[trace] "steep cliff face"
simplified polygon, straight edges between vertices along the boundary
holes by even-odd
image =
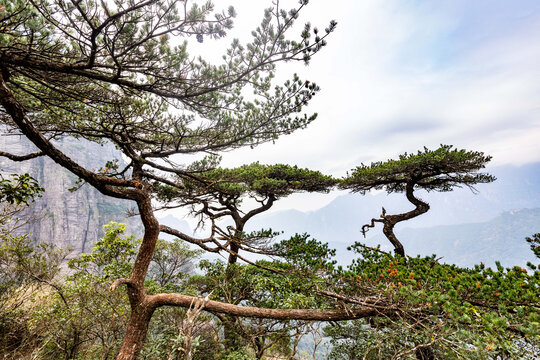
[[[136,217],[127,218],[126,211],[130,208],[136,206],[133,202],[111,198],[103,195],[87,184],[73,193],[67,190],[74,186],[77,179],[74,175],[62,168],[47,157],[42,157],[23,162],[13,162],[4,158],[0,158],[0,172],[5,173],[28,173],[38,180],[41,186],[45,188],[45,193],[18,217],[29,222],[16,231],[29,234],[37,241],[51,243],[58,247],[71,247],[72,255],[90,251],[96,240],[103,235],[102,226],[112,221],[127,223],[129,233],[141,234],[141,226]],[[84,140],[70,139],[65,139],[57,142],[57,146],[88,169],[98,169],[104,166],[107,160],[116,159],[122,162],[120,153],[111,144],[101,145]],[[0,149],[16,154],[25,154],[36,151],[35,147],[23,137],[0,135]]]

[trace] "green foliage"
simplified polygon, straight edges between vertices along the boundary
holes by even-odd
[[[9,356],[31,352],[39,359],[113,359],[121,342],[130,311],[128,299],[124,292],[111,292],[109,288],[112,281],[120,277],[129,276],[133,259],[140,242],[132,236],[124,236],[125,225],[112,222],[105,226],[105,234],[95,245],[91,252],[69,260],[70,274],[61,279],[56,279],[66,252],[56,251],[48,244],[33,244],[27,236],[15,236],[3,233],[0,244],[0,342],[0,356]],[[149,292],[183,291],[183,283],[189,275],[184,272],[193,269],[191,262],[201,251],[193,251],[179,241],[169,242],[159,240],[152,264],[152,269],[147,280]],[[173,340],[180,332],[185,311],[176,309],[164,309],[157,312],[156,320],[150,325],[147,358],[163,358],[165,354],[173,354],[176,344]]]
[[[197,173],[194,179],[183,179],[184,188],[180,190],[174,190],[167,186],[163,186],[159,198],[170,201],[175,197],[182,197],[191,198],[195,196],[223,196],[235,199],[248,195],[263,197],[271,197],[278,199],[296,192],[328,192],[338,181],[319,172],[283,164],[263,165],[258,162],[232,169],[217,168]]]
[[[90,254],[82,254],[77,258],[72,259],[68,262],[70,268],[78,270],[77,274],[84,275],[93,273],[103,278],[103,280],[110,281],[123,277],[128,277],[133,266],[131,262],[136,252],[135,236],[122,237],[121,235],[125,232],[125,224],[120,224],[112,222],[104,226],[105,233],[103,238],[97,241],[95,246]]]
[[[176,238],[170,241],[158,240],[151,262],[147,277],[147,284],[149,288],[149,292],[179,292],[184,290],[185,283],[194,269],[194,260],[199,258],[203,252],[202,250],[191,250],[188,245]]]
[[[196,317],[190,325],[186,319],[186,310],[179,308],[159,308],[151,321],[147,341],[140,358],[149,360],[158,359],[185,359],[184,354],[186,338],[183,331],[186,326],[193,326],[190,342],[192,346],[192,360],[198,360],[217,359],[218,354],[222,351],[222,345],[219,338],[219,330],[215,325],[214,319],[210,316],[203,313]]]
[[[197,163],[197,173],[192,173],[190,177],[180,176],[178,180],[182,183],[182,187],[154,183],[154,188],[158,189],[158,199],[164,202],[173,203],[178,206],[191,206],[191,214],[199,218],[201,223],[210,219],[213,233],[219,233],[224,244],[220,244],[221,248],[230,249],[229,263],[236,262],[240,250],[250,252],[269,254],[276,250],[269,246],[276,234],[271,231],[261,231],[249,233],[244,233],[244,226],[252,217],[270,209],[275,201],[296,192],[328,192],[338,182],[334,178],[324,175],[319,172],[282,164],[270,165],[263,165],[255,163],[232,169],[217,168],[203,171],[200,167],[205,165]],[[224,228],[217,224],[217,220],[227,218],[233,221],[234,227]],[[250,209],[242,208],[242,202],[247,196],[255,201],[248,205],[257,204]]]
[[[260,265],[277,271],[267,270],[253,265],[227,264],[221,261],[214,261],[202,260],[199,265],[204,272],[204,277],[196,277],[191,280],[197,283],[202,292],[211,293],[211,299],[226,301],[230,303],[269,308],[306,308],[316,304],[314,296],[309,294],[309,290],[314,286],[315,277],[309,278],[298,272],[293,272],[294,268],[287,263],[262,261],[256,262]],[[285,274],[276,273],[276,271],[285,272]]]
[[[319,285],[324,287],[325,274],[335,263],[331,258],[335,252],[326,245],[304,235],[294,236],[275,245],[275,255],[282,257],[282,261],[259,260],[255,265],[202,260],[199,265],[205,274],[191,277],[191,285],[202,294],[208,294],[211,299],[244,306],[281,309],[292,309],[323,308],[327,306],[325,301],[317,296],[314,291]],[[267,319],[242,319],[223,316],[219,318],[224,330],[225,336],[223,342],[225,349],[222,354],[226,359],[253,353],[257,359],[272,354],[286,355],[291,352],[292,333],[299,337],[303,332],[303,321],[278,321]]]
[[[26,286],[31,283],[48,282],[57,274],[60,268],[60,263],[64,256],[63,252],[54,251],[51,245],[44,243],[38,244],[34,244],[28,235],[19,235],[7,234],[1,234],[0,251],[0,297],[4,297],[4,294],[10,289]]]
[[[364,194],[368,191],[374,189],[385,189],[388,193],[399,192],[404,192],[407,198],[416,208],[404,213],[392,215],[387,215],[384,207],[379,218],[373,218],[370,223],[363,225],[361,230],[364,236],[369,229],[375,226],[376,222],[384,224],[383,232],[393,246],[397,255],[405,256],[405,251],[401,243],[394,234],[394,228],[397,223],[411,219],[429,211],[429,204],[416,197],[413,192],[417,189],[422,189],[428,191],[452,191],[454,187],[460,187],[464,185],[475,191],[473,185],[480,183],[486,183],[494,181],[496,177],[483,173],[476,173],[492,158],[481,153],[455,149],[450,145],[442,145],[437,149],[432,151],[424,147],[424,151],[420,151],[416,154],[406,154],[400,155],[399,160],[389,160],[385,162],[375,162],[368,166],[363,164],[353,170],[352,174],[342,180],[340,187]]]
[[[526,240],[530,245],[530,247],[533,252],[536,256],[536,257],[540,258],[540,233],[535,233],[537,234],[532,235],[532,237],[527,237]]]
[[[284,258],[289,263],[293,264],[296,269],[300,269],[305,272],[314,273],[322,269],[326,271],[333,269],[337,261],[331,259],[336,255],[336,249],[330,249],[327,243],[322,243],[314,239],[310,239],[308,234],[296,235],[288,239],[282,241],[274,245],[275,254]]]
[[[540,312],[537,306],[540,300],[540,271],[529,274],[525,269],[518,267],[505,269],[500,265],[495,269],[487,268],[481,264],[472,269],[465,269],[452,265],[440,264],[434,257],[403,259],[357,243],[353,248],[361,256],[346,269],[337,270],[342,279],[347,279],[348,286],[341,290],[355,297],[376,296],[382,299],[381,306],[394,306],[399,308],[398,316],[377,316],[369,320],[327,330],[336,345],[332,359],[346,359],[343,353],[370,354],[367,358],[381,359],[400,354],[405,358],[415,358],[415,347],[429,347],[437,357],[448,359],[487,359],[499,356],[517,358],[526,353],[522,345],[539,346]],[[365,336],[355,339],[349,334],[363,328]]]
[[[28,205],[28,203],[35,200],[35,198],[40,196],[44,190],[33,177],[28,174],[12,174],[10,179],[5,179],[0,173],[0,202],[7,202],[8,204],[15,205],[23,204]]]
[[[153,292],[169,289],[209,295],[213,299],[241,305],[271,308],[333,308],[333,299],[322,297],[315,290],[320,289],[363,301],[374,299],[382,314],[370,318],[325,327],[333,347],[328,359],[384,359],[391,358],[416,359],[421,348],[443,359],[489,359],[499,357],[518,358],[538,344],[540,329],[540,314],[537,305],[540,301],[540,272],[518,268],[487,268],[482,264],[470,269],[440,263],[433,257],[404,259],[357,243],[350,248],[360,256],[347,268],[334,267],[333,249],[304,235],[297,235],[275,245],[284,261],[259,261],[258,265],[228,264],[218,261],[201,261],[200,266],[205,274],[192,276],[187,284],[181,255],[197,256],[178,243],[160,243],[154,259],[157,268],[149,272],[148,287]],[[69,261],[74,271],[63,285],[53,282],[60,258],[46,246],[34,247],[27,237],[5,239],[0,250],[1,277],[3,286],[2,319],[4,348],[11,354],[28,349],[39,349],[39,358],[110,359],[118,349],[129,312],[129,306],[125,293],[108,291],[112,278],[127,273],[138,242],[123,236],[124,225],[111,223],[106,228],[106,235],[97,242],[93,252]],[[263,352],[286,354],[290,346],[291,334],[303,325],[295,322],[247,319],[217,318],[207,315],[198,315],[192,339],[195,359],[253,358],[261,344],[268,347]],[[182,359],[186,310],[162,308],[158,310],[150,326],[148,340],[141,357],[145,359],[160,358]],[[33,284],[57,285],[51,289],[52,298],[39,300],[37,308],[25,307],[5,311],[14,304],[13,295],[28,296],[21,288]],[[225,326],[227,334],[237,336],[237,348],[225,347],[218,335],[220,326]],[[389,314],[385,311],[390,308],[399,309]]]
[[[65,132],[97,141],[107,139],[148,155],[156,153],[217,151],[274,140],[279,136],[304,127],[317,116],[302,114],[302,109],[320,89],[315,83],[298,79],[296,75],[282,85],[274,86],[276,62],[292,60],[308,62],[326,43],[326,36],[335,29],[336,23],[331,21],[324,35],[307,25],[299,38],[293,41],[288,35],[305,3],[287,12],[277,6],[266,10],[260,25],[252,33],[252,40],[245,45],[234,39],[220,61],[214,64],[202,58],[189,55],[187,38],[194,38],[201,42],[225,37],[236,15],[233,7],[218,12],[212,3],[171,0],[154,2],[122,1],[97,2],[90,0],[71,2],[52,0],[35,2],[0,0],[0,46],[6,58],[2,62],[11,90],[30,113],[35,114],[33,121],[40,132]],[[171,105],[182,110],[174,115],[167,111]],[[137,158],[132,151],[126,151],[127,156]],[[12,126],[10,119],[1,119]],[[249,99],[245,93],[254,94]],[[195,120],[200,116],[206,121]]]
[[[213,299],[225,301],[230,303],[269,308],[306,308],[317,307],[322,305],[312,291],[318,285],[324,283],[324,273],[331,273],[336,262],[332,259],[336,251],[329,248],[328,244],[312,239],[306,234],[301,235],[297,234],[289,239],[283,240],[274,245],[274,254],[282,258],[281,260],[258,260],[255,265],[249,264],[227,264],[222,261],[201,260],[199,266],[205,275],[192,277],[191,282],[204,294],[210,294]]]
[[[120,277],[129,276],[137,244],[133,236],[124,237],[125,225],[112,222],[104,227],[105,235],[97,241],[91,253],[83,254],[69,260],[68,265],[72,271],[65,279],[62,289],[56,295],[53,302],[49,304],[37,315],[41,322],[51,323],[48,329],[43,335],[42,340],[44,345],[41,356],[46,359],[54,359],[67,356],[76,359],[112,359],[120,344],[129,314],[129,303],[124,292],[110,292],[109,288],[112,281]]]
[[[182,352],[185,339],[184,334],[178,333],[178,329],[174,326],[170,326],[170,327],[161,332],[157,333],[146,346],[143,353],[142,358],[146,358],[150,359],[157,358],[178,359],[182,359]],[[193,340],[195,349],[200,345],[198,336]]]
[[[60,288],[55,278],[61,269],[61,263],[65,256],[65,251],[54,250],[50,244],[34,244],[28,236],[24,235],[17,236],[4,230],[2,221],[0,221],[0,357],[15,358],[38,346],[39,346],[41,329],[36,324],[35,314],[40,311],[43,300],[50,288]]]
[[[254,360],[256,359],[249,355],[245,349],[241,349],[243,350],[234,351],[229,353],[224,357],[223,356],[222,360]]]
[[[368,166],[363,164],[352,171],[351,175],[343,180],[342,187],[357,192],[364,193],[372,189],[385,189],[388,193],[399,192],[404,192],[407,183],[412,183],[415,187],[430,191],[450,191],[455,187],[459,187],[463,185],[470,187],[479,183],[486,183],[494,181],[496,177],[483,173],[476,172],[485,167],[485,164],[491,160],[491,156],[485,156],[483,153],[456,149],[449,145],[442,145],[437,150],[425,149],[414,154],[406,154],[400,155],[398,160],[388,160],[384,162],[375,162]]]

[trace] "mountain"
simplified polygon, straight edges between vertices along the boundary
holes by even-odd
[[[396,235],[402,242],[408,255],[428,255],[436,254],[444,262],[470,267],[481,262],[492,267],[497,259],[506,267],[518,265],[525,267],[528,261],[538,263],[524,238],[540,231],[540,208],[505,211],[489,221],[483,222],[434,226],[422,228],[418,227],[408,227],[404,224],[398,225],[395,231]],[[347,230],[339,229],[340,224],[335,226],[336,233],[348,234],[337,239],[328,232],[332,219],[326,219],[315,212],[309,213],[286,212],[297,218],[289,218],[288,231],[284,231],[284,237],[299,232],[306,232],[304,226],[309,229],[308,233],[319,240],[327,242],[338,251],[337,258],[340,265],[348,264],[356,256],[346,248],[357,241],[370,246],[381,245],[382,250],[393,251],[392,247],[383,234],[380,226],[370,230],[365,239],[356,228]],[[275,214],[273,219],[268,221],[267,226],[277,230],[276,218],[283,219],[283,214]],[[310,221],[315,225],[310,228]],[[298,224],[294,228],[291,223]],[[341,219],[348,218],[345,214]],[[337,213],[335,218],[340,218]]]
[[[71,255],[89,251],[93,245],[103,234],[103,225],[113,221],[127,223],[129,233],[141,234],[141,225],[137,218],[128,218],[126,214],[128,209],[136,205],[132,202],[113,198],[103,195],[89,185],[84,185],[76,191],[70,192],[66,190],[74,186],[77,178],[72,174],[55,163],[47,157],[41,157],[23,162],[13,162],[4,158],[0,158],[0,170],[3,174],[16,173],[28,173],[36,178],[45,191],[43,195],[17,216],[27,222],[17,232],[31,235],[36,241],[47,242],[63,248],[68,247],[72,249]],[[102,145],[80,139],[66,138],[54,143],[60,148],[86,168],[93,169],[98,169],[104,166],[107,160],[117,159],[122,163],[121,153],[110,144]],[[23,137],[5,134],[0,136],[0,149],[16,154],[26,154],[36,151],[35,147]]]

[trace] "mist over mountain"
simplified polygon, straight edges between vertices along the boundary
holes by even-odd
[[[489,169],[498,179],[493,183],[477,185],[475,194],[467,187],[444,193],[419,191],[418,195],[432,206],[429,212],[409,221],[398,224],[395,229],[398,237],[404,244],[406,252],[410,255],[422,254],[443,256],[445,262],[469,266],[482,261],[490,264],[498,258],[506,265],[524,264],[532,259],[524,237],[540,231],[540,163],[518,166],[502,166]],[[284,231],[283,237],[306,232],[338,249],[340,262],[349,262],[353,254],[348,254],[345,249],[357,240],[372,245],[380,244],[387,249],[391,249],[387,240],[383,237],[381,225],[370,230],[364,240],[360,231],[362,225],[379,216],[383,206],[389,215],[413,209],[403,194],[388,194],[380,192],[376,194],[344,194],[318,210],[307,212],[289,210],[260,215],[249,224],[249,230],[264,228]]]
[[[163,215],[158,217],[160,224],[168,226],[186,234],[191,235],[194,233],[187,221],[182,219],[182,220],[170,214],[160,214]],[[159,238],[165,239],[169,239],[173,238],[173,236],[165,233],[161,233]]]
[[[498,178],[494,183],[477,185],[475,194],[469,188],[459,188],[451,192],[442,193],[419,191],[418,195],[432,206],[428,213],[397,225],[395,231],[409,255],[421,254],[443,256],[441,261],[466,266],[481,262],[491,265],[498,258],[505,266],[522,265],[535,260],[523,238],[540,231],[540,162],[521,166],[499,166],[487,170]],[[21,216],[31,221],[18,231],[22,233],[30,233],[35,239],[52,243],[60,247],[70,246],[74,253],[89,251],[94,242],[102,235],[102,226],[110,221],[127,222],[131,233],[138,233],[141,225],[126,217],[126,210],[133,205],[128,202],[106,197],[87,185],[72,193],[66,190],[75,184],[76,178],[47,158],[43,157],[20,163],[16,163],[0,158],[0,170],[4,173],[31,173],[45,188],[44,196],[31,205]],[[248,223],[246,231],[268,228],[285,233],[281,237],[287,237],[297,233],[308,233],[338,249],[338,260],[344,264],[350,262],[354,255],[345,249],[356,241],[360,241],[372,246],[379,244],[390,252],[391,248],[379,225],[370,230],[364,240],[360,231],[362,225],[379,216],[383,206],[389,215],[413,209],[403,194],[370,193],[363,196],[344,192],[327,205],[314,211],[306,212],[290,210],[261,214]],[[88,168],[97,169],[104,165],[105,161],[115,157],[121,161],[120,153],[111,145],[101,145],[81,140],[65,139],[57,144]],[[21,137],[11,136],[0,136],[0,148],[19,154],[35,151],[34,147]],[[165,213],[160,216],[161,222],[188,234],[194,233],[187,222]]]

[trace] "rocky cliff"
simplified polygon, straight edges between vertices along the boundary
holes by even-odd
[[[37,241],[51,243],[58,247],[68,247],[72,249],[71,255],[89,251],[97,239],[103,235],[103,225],[113,221],[127,223],[128,227],[128,232],[138,234],[142,231],[137,217],[127,218],[126,211],[130,208],[136,206],[133,202],[111,198],[103,195],[87,184],[73,192],[67,190],[74,186],[77,179],[74,175],[62,168],[47,157],[41,157],[23,162],[13,162],[4,158],[0,158],[0,172],[5,173],[28,173],[38,180],[41,186],[45,188],[45,193],[18,216],[28,222],[16,231],[29,234]],[[109,144],[102,145],[83,140],[68,138],[55,143],[70,156],[88,169],[98,169],[104,166],[107,160],[116,159],[122,162],[121,153]],[[0,135],[0,149],[15,154],[25,154],[36,151],[35,147],[23,137],[10,135]]]

